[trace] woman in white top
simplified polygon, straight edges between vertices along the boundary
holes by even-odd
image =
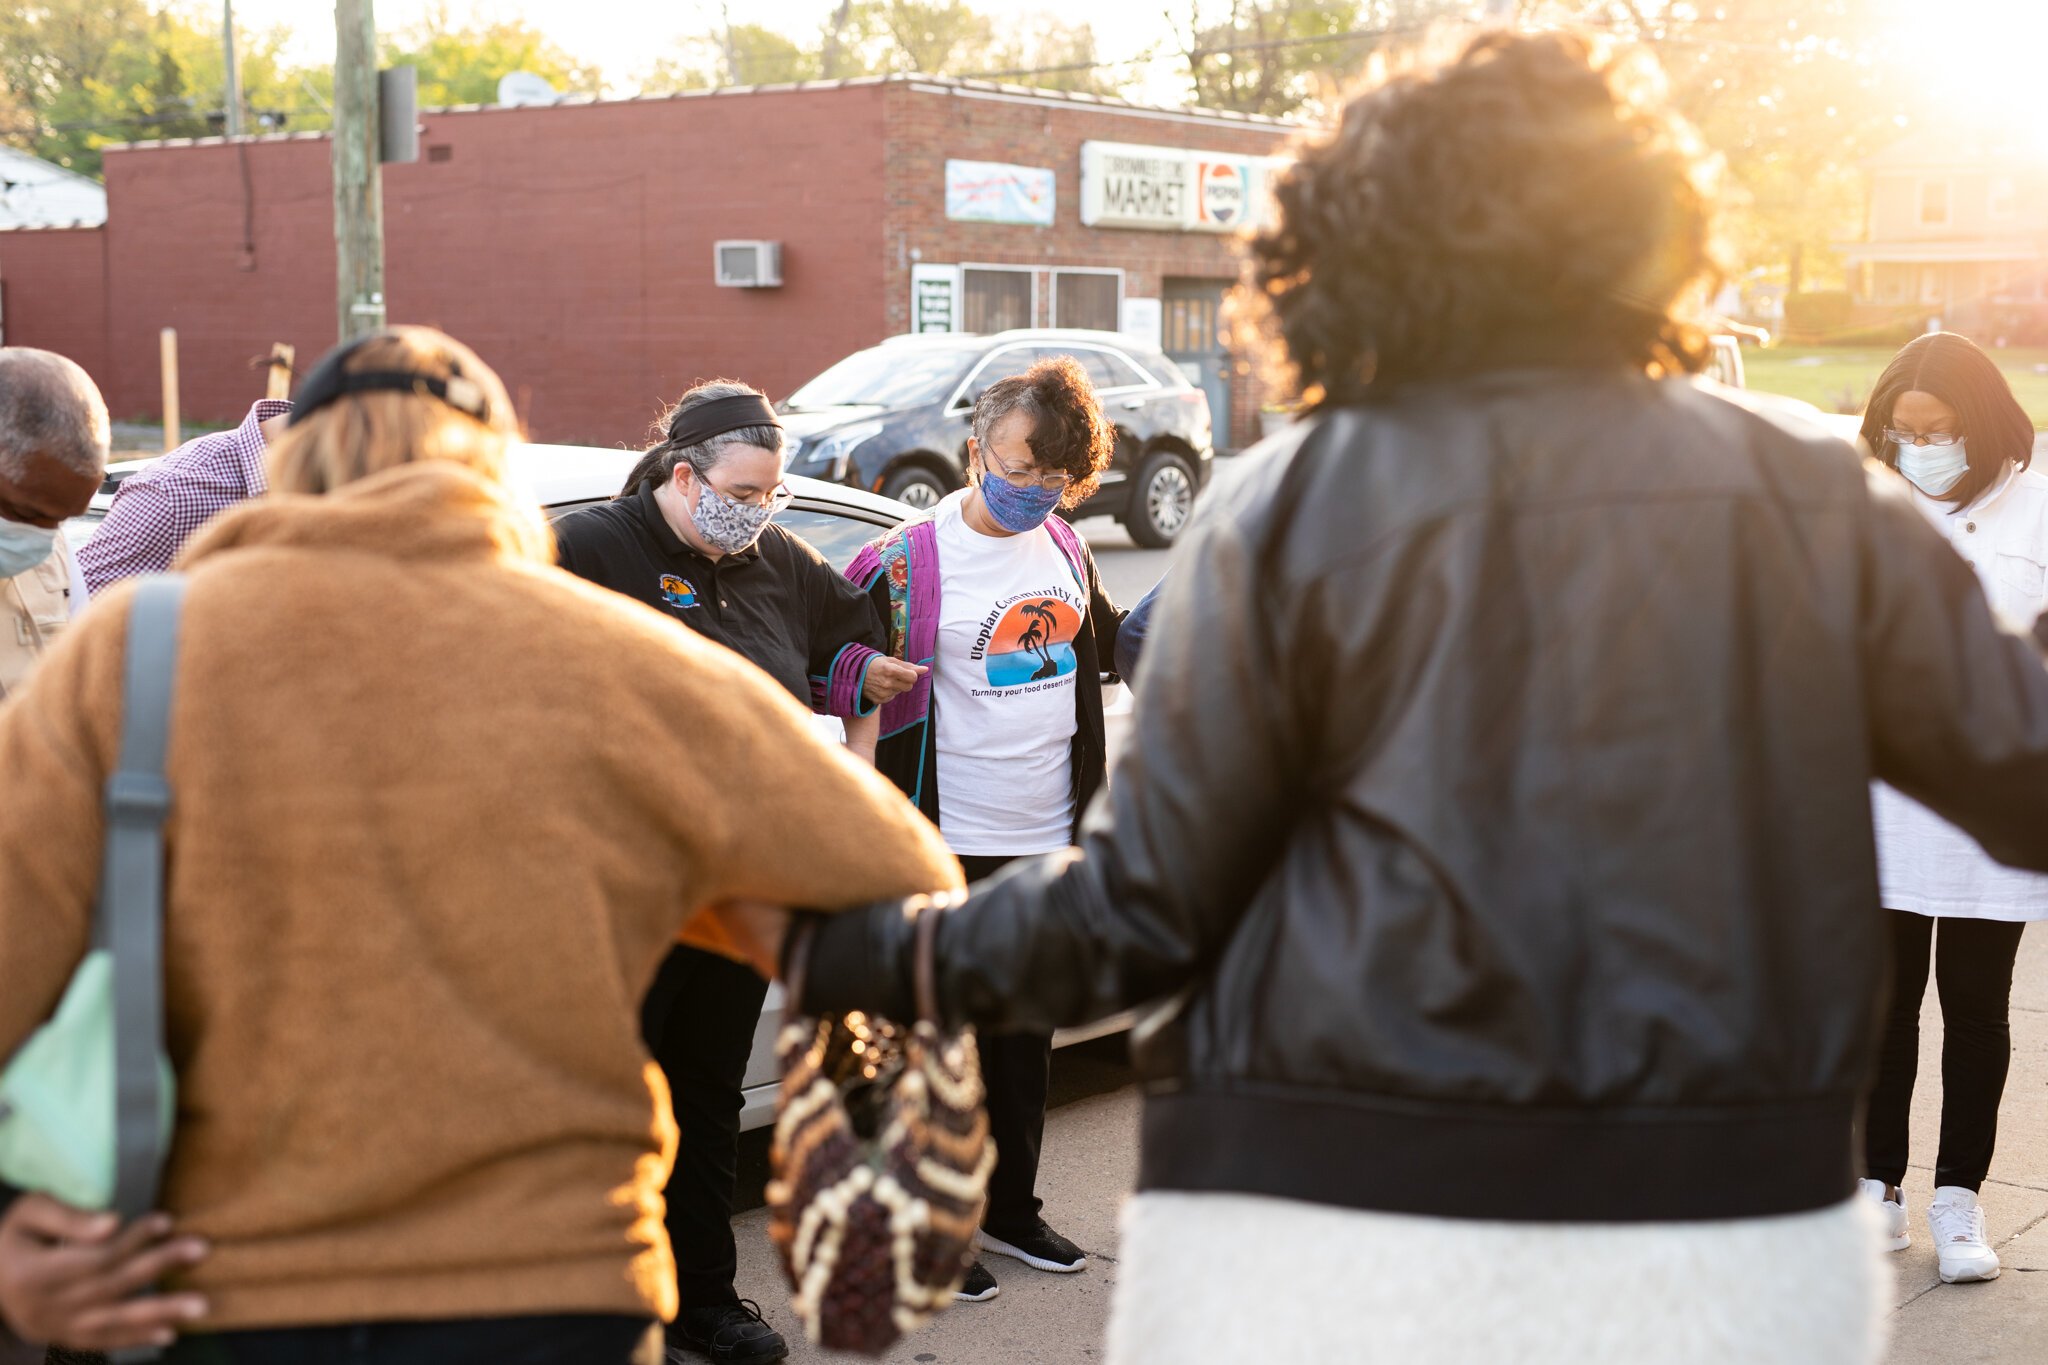
[[[880,734],[875,763],[933,820],[972,882],[987,878],[1017,858],[1068,848],[1106,768],[1101,674],[1112,667],[1123,612],[1107,597],[1087,543],[1055,512],[1084,503],[1115,455],[1116,436],[1080,363],[1061,355],[994,383],[977,398],[968,448],[969,485],[941,501],[928,519],[909,523],[869,547],[846,572],[870,593],[890,628],[890,652],[924,674],[909,690],[848,729]],[[979,1045],[997,1156],[979,1238],[980,1249],[1056,1274],[1085,1269],[1086,1253],[1047,1224],[1035,1189],[1049,1076],[1050,1037],[1017,1033],[983,1036]],[[993,1274],[977,1260],[958,1296],[979,1303],[1000,1292]]]
[[[1976,1196],[1991,1162],[2011,1047],[2008,1013],[2011,978],[2024,925],[2048,915],[2048,877],[2012,870],[1992,861],[1968,836],[1900,793],[1880,785],[1873,794],[1883,902],[1891,924],[1895,965],[1894,994],[1867,1119],[1865,1192],[1884,1212],[1891,1249],[1910,1244],[1905,1196],[1910,1106],[1919,1053],[1918,1023],[1932,956],[1943,1021],[1941,1127],[1929,1221],[1944,1281],[1985,1280],[2000,1273]],[[1913,486],[1915,503],[1977,572],[1994,612],[2030,624],[2048,605],[2048,476],[2029,467],[2036,433],[1999,369],[1962,335],[1936,332],[1909,342],[1880,377],[1864,417],[1863,436],[1880,458]]]

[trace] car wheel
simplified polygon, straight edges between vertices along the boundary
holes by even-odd
[[[1142,467],[1133,489],[1132,500],[1123,520],[1133,540],[1140,546],[1154,550],[1173,546],[1192,516],[1197,484],[1191,463],[1179,453],[1164,451],[1153,455]]]
[[[952,490],[942,477],[928,467],[913,465],[901,468],[888,476],[880,490],[884,496],[896,499],[921,512],[931,511]]]

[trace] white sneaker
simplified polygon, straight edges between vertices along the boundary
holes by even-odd
[[[1938,1255],[1940,1279],[1947,1283],[1991,1280],[1998,1277],[2001,1268],[1998,1256],[1988,1243],[1983,1212],[1973,1191],[1960,1187],[1939,1187],[1928,1209],[1928,1219]]]
[[[1887,1197],[1887,1186],[1882,1182],[1870,1179],[1859,1179],[1858,1184],[1860,1193],[1878,1207],[1883,1223],[1884,1249],[1888,1251],[1903,1250],[1911,1245],[1908,1213],[1904,1201],[1902,1188],[1897,1201]]]

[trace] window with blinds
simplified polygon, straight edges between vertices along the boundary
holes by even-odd
[[[972,333],[989,334],[1034,325],[1033,271],[1026,269],[994,269],[969,267],[962,270],[962,330]]]
[[[1054,327],[1113,331],[1118,330],[1121,298],[1121,276],[1117,274],[1072,270],[1055,270],[1054,275]]]

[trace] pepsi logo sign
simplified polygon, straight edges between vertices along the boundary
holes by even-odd
[[[1234,225],[1244,217],[1248,190],[1246,169],[1239,165],[1219,162],[1207,162],[1199,167],[1197,180],[1199,188],[1199,212],[1203,220],[1221,225]]]

